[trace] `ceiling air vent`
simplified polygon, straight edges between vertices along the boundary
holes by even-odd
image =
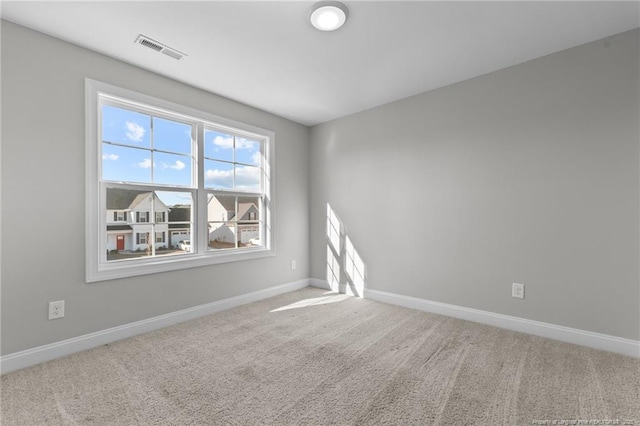
[[[150,38],[141,34],[140,34],[135,42],[158,52],[160,52],[174,59],[179,60],[183,59],[187,55],[169,47]]]

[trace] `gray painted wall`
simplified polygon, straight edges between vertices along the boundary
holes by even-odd
[[[639,251],[639,30],[635,30],[314,127],[311,132],[311,277],[326,278],[326,202],[330,203],[366,265],[366,284],[368,288],[557,324],[636,340],[640,338]],[[511,282],[526,284],[526,300],[511,299]]]
[[[127,323],[309,277],[309,231],[308,194],[309,128],[194,88],[2,20],[1,56],[2,86],[2,279],[2,355]],[[276,135],[275,175],[277,188],[276,237],[277,253],[275,257],[90,284],[85,284],[84,258],[85,252],[84,221],[84,154],[84,77],[95,79],[274,131]],[[62,320],[47,321],[47,303],[58,299],[66,299],[66,316]],[[297,269],[292,271],[289,264],[292,259],[297,259]]]
[[[4,21],[2,25],[2,260],[2,355],[299,279],[326,277],[326,203],[330,202],[366,265],[366,287],[634,339],[640,339],[639,244],[639,31],[626,33],[311,128],[299,125]],[[90,284],[84,284],[84,81],[85,76],[276,131],[277,257]],[[54,321],[46,320],[47,301],[66,299],[66,318]],[[525,301],[510,298],[511,282],[527,284]],[[297,259],[297,271],[290,271],[290,260]]]

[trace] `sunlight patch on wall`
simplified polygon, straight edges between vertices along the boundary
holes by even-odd
[[[364,291],[364,278],[365,274],[364,269],[364,263],[358,253],[353,244],[348,236],[345,236],[345,271],[350,284],[352,284],[347,286],[347,290],[353,291],[353,295],[362,296]]]
[[[329,204],[327,202],[327,236],[330,244],[335,251],[337,256],[339,257],[341,253],[340,246],[341,224],[337,216]]]
[[[332,208],[327,202],[327,226],[326,230],[327,240],[327,272],[326,279],[329,284],[332,291],[336,291],[354,296],[363,297],[365,284],[365,265],[350,237],[346,233],[346,229],[342,222]]]
[[[327,248],[327,280],[329,284],[332,291],[339,291],[340,281],[340,264],[334,253],[329,245]]]

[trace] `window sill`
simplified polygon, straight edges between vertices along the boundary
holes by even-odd
[[[134,262],[123,261],[97,265],[97,270],[87,270],[86,282],[89,283],[151,274],[226,263],[230,262],[250,260],[274,256],[275,252],[271,249],[264,248],[260,249],[253,249],[241,251],[237,250],[226,252],[209,252],[202,254],[186,254],[177,258],[154,258],[142,261],[138,260]]]

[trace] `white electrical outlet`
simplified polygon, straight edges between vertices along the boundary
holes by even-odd
[[[512,297],[522,299],[524,299],[525,287],[525,285],[523,284],[516,283],[512,283]]]
[[[291,263],[291,270],[295,270],[296,268],[296,260],[292,260]]]
[[[48,318],[49,320],[62,318],[64,317],[64,300],[59,300],[61,301],[55,301],[49,302],[49,314]]]

